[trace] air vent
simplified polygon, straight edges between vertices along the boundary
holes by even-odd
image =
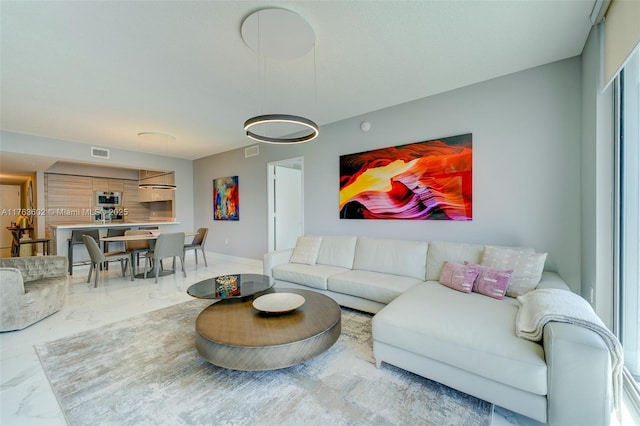
[[[91,156],[94,157],[98,158],[109,159],[110,157],[110,152],[108,149],[93,147],[91,149]]]
[[[245,148],[245,158],[254,157],[259,155],[259,145],[255,145],[253,146],[252,146]]]

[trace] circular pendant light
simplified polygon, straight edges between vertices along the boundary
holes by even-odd
[[[302,57],[315,48],[315,34],[308,22],[295,12],[279,8],[268,8],[259,10],[249,15],[242,24],[241,31],[242,37],[248,47],[256,53],[261,58],[270,58],[276,60],[290,60]],[[245,121],[244,128],[248,137],[259,142],[275,144],[295,144],[308,142],[316,138],[319,133],[317,124],[311,120],[297,115],[277,114],[267,114],[253,117]],[[272,132],[280,134],[286,133],[294,136],[289,137],[283,136],[278,137],[268,136],[265,127],[269,125],[273,129],[277,129],[282,123],[303,128],[304,135],[300,136],[300,132]],[[254,128],[259,125],[263,125],[262,132],[258,133]],[[314,56],[314,83],[315,81],[315,54]]]
[[[260,142],[276,144],[293,144],[309,142],[318,136],[318,127],[316,123],[303,117],[293,115],[277,114],[271,114],[258,116],[251,118],[244,123],[244,128],[248,137],[252,139]],[[309,134],[303,136],[287,138],[285,137],[270,137],[252,132],[250,129],[255,126],[262,124],[268,124],[270,123],[285,123],[303,126],[311,130]]]
[[[172,171],[158,171],[157,173],[143,179],[139,179],[139,189],[167,189],[174,190],[176,189],[175,180],[175,173]],[[144,131],[137,134],[138,138],[142,140],[156,145],[160,151],[164,148],[168,152],[164,155],[168,155],[169,143],[176,141],[176,137],[167,133],[150,131]]]

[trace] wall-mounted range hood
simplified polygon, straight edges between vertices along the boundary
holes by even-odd
[[[176,189],[175,180],[175,173],[172,171],[167,171],[139,170],[139,189]]]

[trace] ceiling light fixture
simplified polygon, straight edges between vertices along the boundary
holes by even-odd
[[[302,57],[315,48],[315,33],[309,24],[299,15],[288,10],[271,8],[260,10],[249,15],[242,23],[241,31],[243,39],[249,48],[258,54],[259,60],[264,56],[266,76],[266,58],[268,57],[280,60],[289,60]],[[320,132],[315,121],[297,115],[279,114],[265,114],[253,117],[245,121],[244,129],[248,137],[259,142],[274,144],[295,144],[308,142],[316,138]],[[289,137],[283,136],[276,137],[267,135],[264,126],[261,134],[251,129],[259,125],[268,125],[276,130],[282,123],[299,127],[306,133],[300,137],[298,131],[286,133],[280,128],[280,134],[289,134],[294,136]],[[315,90],[315,50],[314,52],[314,92]]]
[[[139,188],[144,189],[163,189],[176,190],[174,172],[161,172],[157,174],[139,181]]]
[[[175,180],[175,175],[173,171],[158,171],[150,175],[148,174],[143,179],[139,179],[139,183],[138,187],[141,189],[165,189],[174,190],[176,189]],[[170,134],[159,132],[139,132],[137,135],[140,139],[150,143],[159,144],[164,143],[167,154],[168,156],[169,146],[169,142],[175,142],[176,138]]]
[[[293,144],[309,142],[317,137],[319,133],[317,124],[310,120],[299,116],[280,114],[271,114],[258,116],[251,118],[244,123],[244,128],[248,137],[254,140],[261,142],[275,144]],[[249,130],[253,127],[260,124],[267,124],[269,123],[285,123],[303,126],[311,130],[311,133],[304,136],[291,138],[281,137],[277,138],[260,135]]]

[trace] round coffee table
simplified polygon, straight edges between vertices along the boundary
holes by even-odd
[[[288,367],[305,361],[316,356],[330,348],[339,338],[341,330],[341,309],[334,300],[317,292],[293,289],[277,289],[270,292],[283,293],[295,293],[305,297],[305,303],[294,311],[280,315],[267,315],[255,309],[252,304],[253,299],[240,301],[222,300],[210,306],[200,313],[196,321],[196,348],[203,358],[215,365],[229,369],[250,371],[271,370]]]

